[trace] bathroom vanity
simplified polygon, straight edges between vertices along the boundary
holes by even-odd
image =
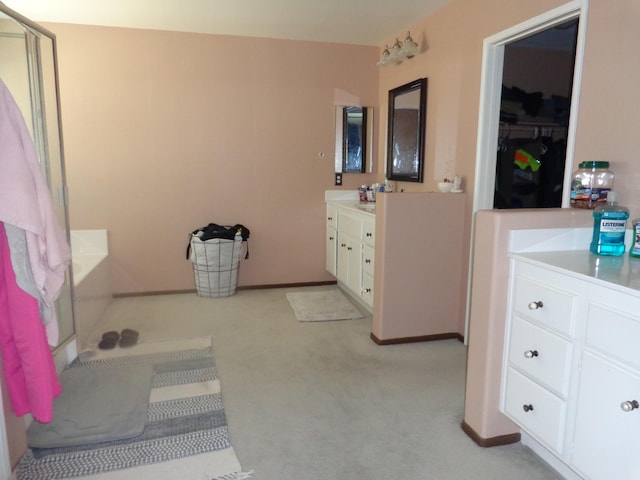
[[[375,203],[359,203],[357,191],[326,191],[326,270],[337,278],[339,286],[373,314],[371,339],[380,344],[451,338],[461,338],[464,321],[464,299],[460,299],[464,280],[463,265],[464,212],[465,194],[435,193],[379,193]]]
[[[599,257],[582,248],[575,250],[512,253],[508,313],[505,341],[500,410],[521,428],[523,441],[569,479],[607,480],[614,478],[640,478],[640,462],[633,446],[640,442],[640,362],[637,353],[640,342],[640,261],[627,257]]]

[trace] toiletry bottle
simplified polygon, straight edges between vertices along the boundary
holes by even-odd
[[[624,253],[625,247],[624,243],[626,228],[626,222],[629,216],[629,212],[627,208],[617,205],[615,192],[609,191],[607,198],[607,203],[596,207],[593,213],[594,220],[593,237],[590,246],[590,251],[595,254],[602,255],[620,256]]]
[[[362,185],[359,190],[359,201],[362,202],[366,202],[367,200],[367,187],[366,185]]]
[[[632,232],[633,236],[629,253],[630,256],[640,258],[640,218],[636,218],[632,220]]]

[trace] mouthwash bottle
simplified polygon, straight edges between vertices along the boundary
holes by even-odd
[[[625,242],[626,222],[629,216],[629,212],[627,208],[617,205],[615,192],[609,191],[607,197],[607,203],[596,207],[593,213],[594,220],[593,237],[590,246],[590,251],[595,254],[600,255],[621,256],[625,250]]]
[[[636,218],[632,220],[633,231],[632,229],[633,236],[630,250],[629,251],[629,257],[636,257],[640,258],[640,218]]]

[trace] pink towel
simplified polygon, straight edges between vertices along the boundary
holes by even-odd
[[[50,193],[33,144],[21,112],[4,83],[0,79],[0,160],[0,221],[10,224],[25,230],[30,265],[36,285],[44,302],[48,305],[54,317],[47,325],[48,340],[51,345],[58,345],[58,326],[55,317],[54,303],[59,295],[65,279],[65,271],[71,259],[70,249],[64,232],[54,211]]]
[[[38,422],[51,422],[53,413],[53,399],[61,393],[61,388],[56,371],[51,350],[48,344],[44,326],[41,322],[38,303],[36,299],[22,290],[16,283],[4,223],[0,222],[0,346],[7,387],[13,410],[18,417],[30,412]]]

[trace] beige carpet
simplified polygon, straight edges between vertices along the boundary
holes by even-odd
[[[292,292],[286,293],[286,297],[297,319],[302,322],[312,322],[356,319],[364,317],[361,313],[338,288],[330,290],[316,291]]]

